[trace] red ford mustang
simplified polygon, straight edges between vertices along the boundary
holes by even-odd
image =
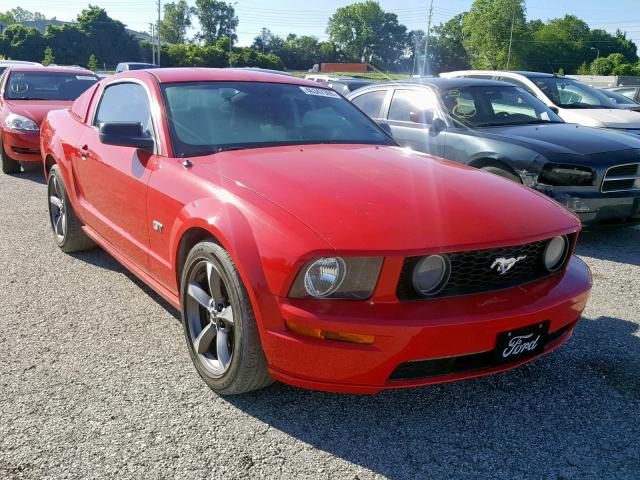
[[[13,66],[6,69],[0,77],[0,154],[3,172],[8,174],[19,172],[21,162],[41,162],[39,134],[40,125],[45,116],[50,110],[66,108],[81,94],[99,80],[92,72],[77,69],[22,66]]]
[[[182,312],[185,337],[196,369],[212,390],[230,395],[260,388],[275,379],[307,388],[361,393],[462,379],[513,368],[567,341],[585,306],[592,282],[587,266],[572,254],[580,224],[573,215],[544,196],[491,174],[397,147],[390,138],[354,106],[334,92],[304,80],[244,70],[160,69],[152,71],[128,72],[105,79],[79,97],[70,110],[50,112],[42,128],[41,144],[48,184],[50,219],[57,244],[66,252],[89,248],[96,242]]]

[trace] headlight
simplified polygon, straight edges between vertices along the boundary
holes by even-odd
[[[544,256],[544,264],[546,269],[550,272],[558,271],[563,265],[567,256],[569,247],[569,243],[567,238],[563,236],[555,237],[549,241],[545,249]]]
[[[6,118],[5,122],[7,127],[15,130],[28,131],[38,131],[39,127],[35,121],[29,118],[16,114],[9,114]]]
[[[311,261],[304,265],[297,276],[290,291],[290,297],[299,298],[365,299],[371,296],[376,285],[382,263],[382,257],[323,257]]]
[[[415,290],[419,293],[425,296],[434,295],[443,289],[449,279],[451,269],[449,260],[446,256],[440,255],[433,255],[422,258],[416,265],[412,275],[412,282]]]
[[[538,178],[538,182],[553,186],[592,186],[594,179],[594,173],[591,168],[583,166],[548,164],[543,169]]]

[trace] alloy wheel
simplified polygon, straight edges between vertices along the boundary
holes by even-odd
[[[67,227],[67,219],[66,208],[62,189],[55,175],[52,175],[48,186],[49,194],[49,210],[52,227],[57,239],[58,243],[62,243],[65,239]]]
[[[223,375],[230,366],[234,352],[234,340],[235,336],[234,313],[224,276],[221,267],[208,260],[202,260],[193,267],[188,280],[185,307],[186,318],[191,346],[201,362],[211,375],[218,377]]]

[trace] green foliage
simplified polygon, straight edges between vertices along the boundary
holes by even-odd
[[[436,73],[456,70],[460,70],[469,68],[469,63],[467,53],[464,46],[464,37],[463,26],[466,13],[462,13],[455,16],[446,22],[432,28],[433,38],[430,43],[430,52],[431,72]]]
[[[15,23],[16,21],[15,17],[14,17],[12,12],[9,10],[5,12],[0,12],[0,22],[5,23]]]
[[[407,34],[406,27],[399,22],[396,14],[383,11],[378,3],[373,0],[367,0],[339,8],[329,20],[327,31],[332,42],[349,58],[355,61],[366,62],[381,67],[386,67],[396,62],[403,54],[407,44]]]
[[[273,54],[263,54],[252,48],[247,47],[234,51],[231,55],[231,64],[235,67],[254,67],[274,69],[283,69],[284,66],[280,58]]]
[[[92,53],[88,59],[87,68],[92,71],[96,71],[98,69],[97,65],[97,61],[96,56]]]
[[[226,37],[230,37],[234,42],[237,40],[236,31],[238,24],[238,18],[235,14],[234,7],[224,1],[216,0],[196,0],[195,5],[195,13],[198,18],[201,28],[201,32],[196,37],[205,44],[213,44],[220,39]]]
[[[471,9],[464,17],[462,30],[464,37],[464,45],[469,57],[469,62],[472,67],[478,69],[502,69],[507,68],[516,69],[523,65],[528,34],[525,16],[524,0],[474,0]],[[513,20],[513,36],[514,40],[509,60],[509,39],[511,34],[512,18]]]
[[[20,23],[32,21],[37,20],[44,20],[45,16],[38,12],[32,12],[21,7],[16,7],[5,13],[12,17],[14,22]]]
[[[640,65],[629,63],[624,55],[620,53],[616,53],[605,57],[600,57],[594,60],[589,67],[588,72],[592,75],[614,75],[619,76],[636,75],[640,75]]]
[[[186,0],[180,0],[177,2],[168,3],[164,5],[164,15],[159,25],[159,33],[161,40],[170,43],[185,43],[186,39],[186,31],[191,25],[191,16],[194,11],[187,3]]]
[[[92,52],[103,62],[110,64],[116,64],[122,61],[131,61],[139,57],[140,53],[140,49],[137,41],[130,35],[126,31],[124,25],[120,22],[109,17],[104,9],[90,5],[88,9],[84,9],[78,16],[77,20],[78,28],[86,34],[88,38],[88,43],[91,47]]]
[[[27,28],[21,25],[17,24],[6,28],[3,34],[4,40],[1,45],[2,51],[1,53],[9,58],[32,61],[41,61],[40,55],[47,46],[44,38],[40,32],[34,28]]]
[[[49,25],[46,30],[44,37],[47,44],[56,54],[59,62],[65,64],[73,64],[82,65],[92,52],[93,48],[90,42],[88,35],[77,26],[73,24],[64,24],[66,25],[56,26]]]
[[[52,47],[47,46],[45,49],[44,53],[44,57],[41,63],[45,66],[55,63],[55,57],[51,48]]]

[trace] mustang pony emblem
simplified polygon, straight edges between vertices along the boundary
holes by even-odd
[[[525,256],[506,258],[504,257],[496,258],[490,268],[492,269],[496,269],[500,275],[504,275],[506,273],[518,262],[527,258],[526,254]]]

